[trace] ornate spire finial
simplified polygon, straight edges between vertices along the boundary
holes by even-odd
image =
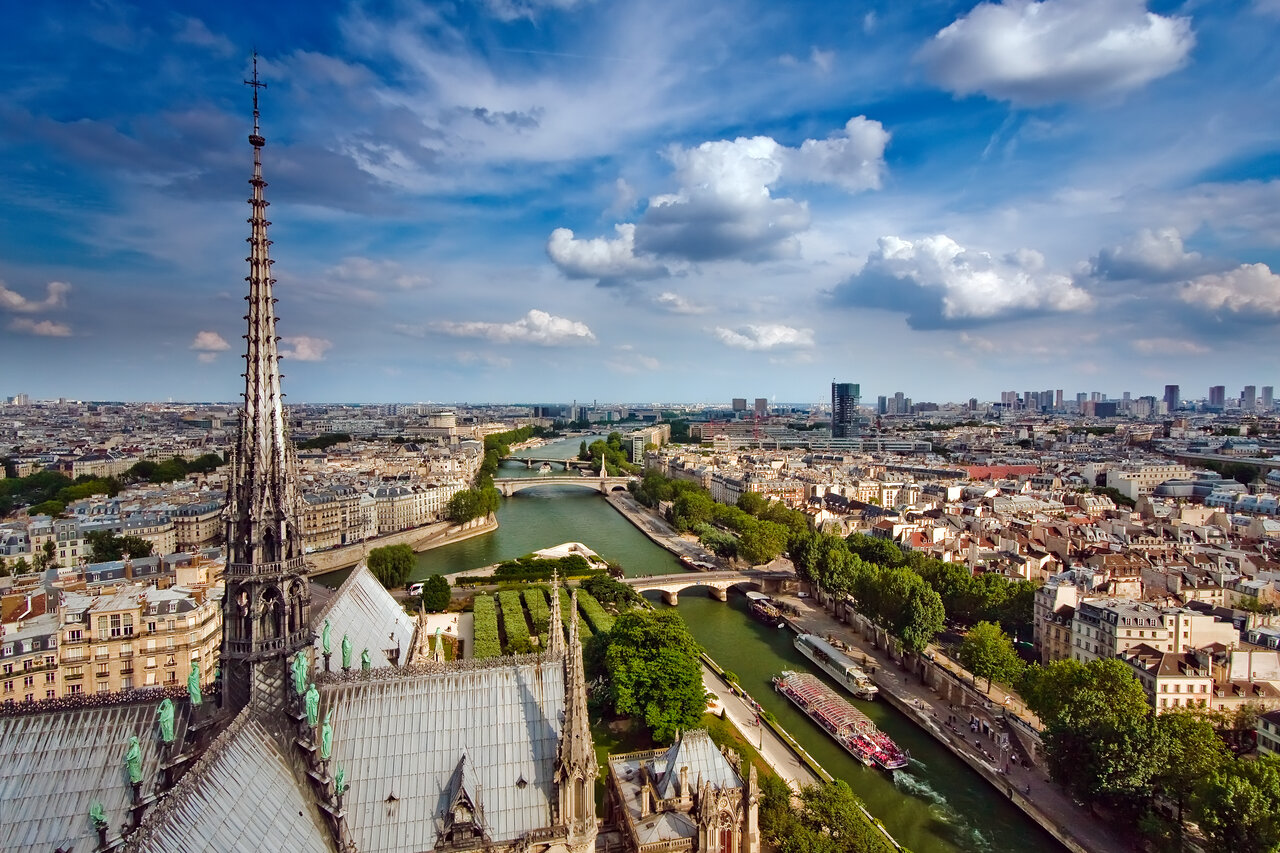
[[[253,107],[254,129],[250,141],[257,147],[262,147],[266,142],[260,135],[259,122],[260,118],[258,98],[258,89],[267,88],[267,84],[259,80],[257,67],[258,55],[255,50],[253,54],[253,70],[252,79],[243,81],[245,85],[253,86]]]
[[[560,593],[560,585],[557,571],[553,567],[553,574],[550,593],[550,616],[548,628],[548,641],[547,652],[552,655],[559,654],[564,650],[564,639]]]

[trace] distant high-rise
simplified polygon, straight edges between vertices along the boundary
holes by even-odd
[[[888,413],[888,399],[886,395],[880,395],[877,399],[877,414],[883,415]]]
[[[860,399],[860,385],[855,383],[839,383],[833,382],[831,387],[832,405],[832,436],[836,438],[850,437],[857,434],[858,428],[858,407]]]
[[[1270,411],[1274,406],[1274,390],[1273,386],[1262,386],[1261,391],[1261,405],[1264,410]]]
[[[1243,388],[1241,396],[1241,408],[1246,411],[1253,412],[1256,407],[1256,386],[1248,385]]]
[[[747,402],[746,398],[732,398],[732,410],[735,412],[745,412],[747,408]]]
[[[1180,394],[1180,386],[1175,384],[1165,385],[1163,400],[1166,404],[1168,411],[1171,412],[1175,411],[1179,408],[1181,403]]]
[[[1210,407],[1220,409],[1225,406],[1225,386],[1219,385],[1209,387],[1208,403]]]
[[[755,398],[754,403],[754,413],[756,416],[763,417],[767,416],[768,412],[768,398]]]
[[[1054,408],[1059,411],[1064,410],[1064,393],[1063,389],[1056,389],[1055,394],[1055,401]]]

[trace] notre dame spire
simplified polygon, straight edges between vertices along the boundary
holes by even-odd
[[[283,413],[271,266],[261,153],[266,141],[260,133],[258,95],[266,85],[258,80],[256,53],[252,80],[244,81],[253,88],[253,133],[248,137],[254,151],[251,205],[248,309],[245,384],[237,444],[231,453],[226,516],[227,563],[224,608],[224,639],[221,659],[223,703],[237,709],[247,704],[278,706],[285,702],[288,679],[287,657],[310,646],[308,582],[303,557],[300,504],[294,451],[288,437]]]

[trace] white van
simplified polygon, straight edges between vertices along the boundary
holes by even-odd
[[[408,594],[411,596],[421,596],[424,589],[424,583],[421,582],[415,583],[408,586]]]

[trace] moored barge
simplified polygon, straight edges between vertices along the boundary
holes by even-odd
[[[890,771],[907,767],[909,756],[889,736],[880,731],[869,718],[828,687],[815,674],[784,671],[773,679],[774,687],[817,723],[857,760],[869,767],[873,764]]]

